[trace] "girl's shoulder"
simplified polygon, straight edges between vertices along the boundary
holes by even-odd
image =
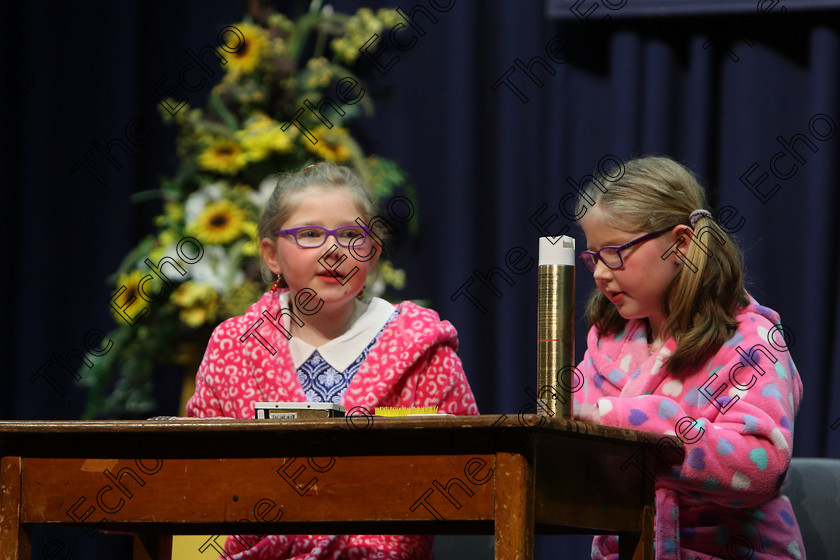
[[[774,325],[780,324],[780,316],[776,311],[769,307],[759,304],[753,297],[748,295],[749,301],[748,305],[739,309],[736,315],[739,325],[744,324],[749,328],[754,324],[775,326]]]
[[[790,332],[786,333],[779,314],[774,310],[757,302],[753,297],[749,295],[749,304],[741,308],[736,315],[738,326],[735,334],[726,345],[730,345],[735,340],[743,339],[747,340],[755,338],[763,339],[768,344],[776,346],[783,344]]]
[[[432,309],[424,307],[410,300],[405,300],[400,302],[391,304],[397,309],[399,318],[403,321],[419,321],[430,324],[438,324],[452,326],[448,321],[442,320],[437,312]]]
[[[727,340],[710,360],[704,371],[714,367],[735,364],[731,367],[740,367],[738,364],[756,367],[767,360],[773,364],[778,364],[777,369],[781,367],[796,370],[789,351],[793,341],[793,333],[781,323],[780,315],[774,310],[760,304],[750,296],[748,305],[740,309],[736,314],[738,325],[733,335]]]
[[[392,335],[420,344],[431,344],[448,341],[457,345],[457,331],[449,321],[443,320],[435,310],[423,307],[411,301],[407,300],[392,304],[396,311],[396,315],[389,323],[387,331],[391,331]],[[214,330],[214,339],[230,339],[235,338],[240,340],[253,330],[269,331],[273,330],[265,322],[280,323],[282,308],[278,292],[266,292],[261,298],[247,308],[246,313],[223,320]],[[306,317],[300,317],[305,321]]]
[[[410,300],[404,300],[391,304],[401,313],[399,314],[408,317],[418,317],[427,318],[431,320],[440,321],[439,313],[429,308],[424,307]]]
[[[457,332],[455,328],[449,321],[441,319],[439,315],[435,310],[423,307],[409,300],[393,304],[398,312],[391,323],[401,334],[404,338],[431,339],[436,342],[451,340],[457,344]]]

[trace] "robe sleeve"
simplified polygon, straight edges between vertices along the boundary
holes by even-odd
[[[445,343],[439,343],[432,347],[421,360],[418,360],[414,373],[415,381],[409,385],[414,387],[414,406],[438,406],[438,411],[456,415],[475,415],[479,413],[476,402],[460,360],[451,344]]]

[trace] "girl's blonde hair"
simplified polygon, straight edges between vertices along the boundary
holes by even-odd
[[[279,230],[295,210],[300,196],[310,188],[337,189],[344,189],[351,195],[360,214],[359,218],[369,227],[374,235],[373,241],[379,245],[375,250],[380,251],[386,237],[387,227],[382,225],[381,220],[375,220],[376,202],[372,194],[355,171],[348,167],[326,162],[321,162],[305,167],[299,171],[277,174],[277,183],[259,218],[257,233],[259,241],[265,238],[273,239],[273,231]],[[269,280],[271,273],[262,260],[260,264],[264,280]],[[284,283],[281,279],[281,287],[285,287]]]
[[[677,347],[666,366],[671,373],[678,373],[687,367],[699,365],[703,359],[717,351],[736,331],[738,324],[735,318],[737,311],[749,302],[743,283],[743,268],[740,250],[712,217],[702,216],[686,234],[693,240],[686,252],[686,243],[672,246],[666,259],[678,258],[677,247],[686,257],[679,271],[664,293],[662,310],[666,319],[664,330],[676,339]],[[577,215],[596,202],[610,226],[628,232],[655,231],[683,224],[690,226],[689,215],[696,209],[708,210],[705,194],[694,174],[676,161],[665,157],[645,157],[632,160],[596,175],[585,186],[578,201]],[[627,321],[618,312],[615,306],[596,288],[590,297],[587,306],[588,325],[597,327],[601,333],[615,334],[624,329]]]

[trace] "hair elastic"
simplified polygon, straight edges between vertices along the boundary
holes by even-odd
[[[692,229],[694,229],[698,220],[702,217],[712,218],[712,214],[708,211],[703,209],[698,209],[690,213],[689,219]]]

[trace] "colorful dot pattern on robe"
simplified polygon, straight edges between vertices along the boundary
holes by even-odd
[[[598,404],[602,425],[675,435],[680,419],[692,418],[691,432],[683,432],[685,458],[680,465],[657,475],[656,558],[661,560],[717,556],[728,559],[734,552],[745,558],[751,549],[761,559],[804,558],[800,532],[788,500],[776,492],[789,463],[793,441],[793,421],[802,396],[802,383],[788,350],[780,345],[782,338],[773,328],[780,323],[777,313],[752,301],[738,315],[739,329],[709,361],[676,375],[667,370],[667,359],[677,347],[673,337],[653,356],[649,351],[644,322],[629,319],[624,330],[616,336],[600,336],[594,326],[588,334],[587,351],[579,367],[585,379],[582,389],[575,394],[576,403]],[[617,539],[597,536],[593,543],[593,558],[617,559]]]

